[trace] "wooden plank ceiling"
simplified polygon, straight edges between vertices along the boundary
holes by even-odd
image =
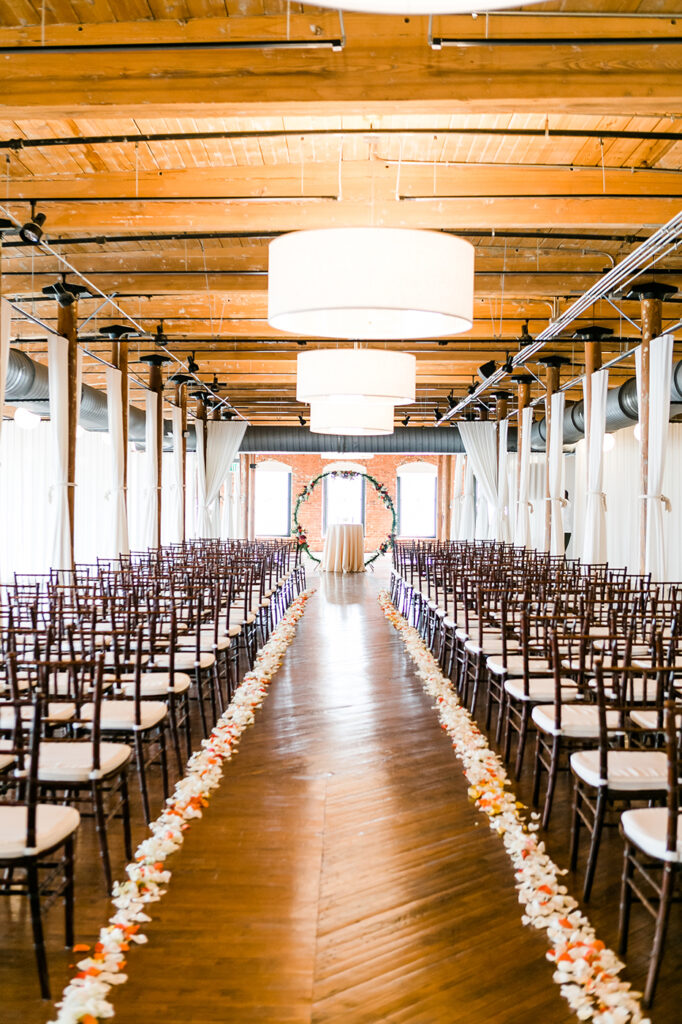
[[[34,207],[46,215],[45,231],[54,250],[130,315],[147,332],[128,343],[136,401],[147,370],[140,357],[157,349],[152,336],[161,324],[168,348],[183,362],[193,353],[205,382],[219,381],[219,393],[253,424],[293,423],[308,410],[295,402],[295,364],[300,339],[274,331],[267,324],[267,248],[271,236],[311,226],[383,224],[460,231],[477,247],[474,329],[453,339],[395,344],[418,356],[418,403],[409,409],[413,425],[431,425],[449,390],[461,397],[482,363],[516,352],[525,322],[532,336],[682,206],[682,51],[677,0],[582,0],[547,3],[518,14],[436,18],[433,32],[473,44],[431,49],[426,19],[346,15],[343,48],[226,48],[225,43],[295,40],[324,42],[341,36],[337,13],[271,0],[82,0],[0,0],[1,117],[0,214],[24,223]],[[56,303],[41,292],[65,269],[56,256],[22,244],[16,232],[8,231],[2,248],[2,292],[48,325],[56,325]],[[638,335],[638,303],[601,301],[582,321],[612,328],[605,359],[631,347]],[[81,339],[88,352],[110,357],[99,329],[124,320],[117,310],[97,296],[80,300]],[[571,358],[563,379],[583,372],[582,343],[565,337],[544,350]],[[46,351],[34,324],[16,314],[16,341],[42,360]],[[682,287],[682,255],[672,252],[654,268],[658,278]],[[665,325],[682,318],[682,296],[664,305]],[[102,364],[86,356],[86,381],[101,386]],[[632,360],[612,370],[613,384],[633,374]],[[223,48],[172,49],[186,43],[219,43]]]

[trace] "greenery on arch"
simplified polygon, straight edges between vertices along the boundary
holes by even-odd
[[[392,499],[385,485],[369,474],[353,470],[334,470],[321,473],[312,479],[297,496],[293,514],[293,527],[292,534],[297,540],[299,546],[311,559],[319,564],[321,560],[315,557],[310,551],[305,532],[299,522],[299,512],[301,507],[309,498],[321,480],[328,476],[339,477],[347,479],[360,476],[373,486],[385,506],[391,513],[392,519],[390,531],[387,536],[370,556],[364,562],[365,566],[371,565],[381,555],[392,549],[394,545],[397,526],[397,513]]]

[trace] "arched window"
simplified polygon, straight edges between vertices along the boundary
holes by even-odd
[[[398,527],[398,536],[411,538],[416,537],[425,538],[436,536],[436,515],[437,469],[434,464],[423,462],[412,462],[400,466],[397,471]]]
[[[365,483],[364,476],[356,476],[348,478],[328,475],[334,472],[349,471],[361,474],[366,473],[366,467],[353,462],[339,461],[325,467],[323,510],[323,535],[325,535],[328,525],[335,523],[365,523]]]
[[[274,460],[269,460],[257,464],[255,475],[254,515],[256,536],[263,537],[288,536],[291,531],[291,487],[292,473],[290,465]]]

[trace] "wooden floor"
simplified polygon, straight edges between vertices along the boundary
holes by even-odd
[[[114,992],[117,1022],[128,1024],[158,1020],[165,1024],[373,1022],[500,1024],[559,1024],[574,1019],[553,983],[542,936],[522,927],[512,872],[501,843],[467,800],[465,780],[396,633],[386,624],[376,600],[378,582],[370,576],[323,576],[254,728],[248,730],[203,821],[193,825],[182,850],[170,862],[173,874],[167,896],[153,908],[148,945],[130,952],[129,983]],[[0,1018],[4,1024],[31,1024],[51,1019],[51,1009],[38,1001],[24,905],[1,906]],[[83,863],[94,851],[88,822],[81,837],[78,903],[78,941],[91,941],[108,908],[97,875]],[[620,840],[609,836],[590,913],[607,943],[614,942]],[[674,936],[653,1018],[654,1024],[679,1020],[681,990],[679,945]],[[54,990],[60,992],[73,958],[59,949],[61,916],[56,907],[48,917]],[[641,984],[652,931],[648,917],[636,915],[630,963],[634,982]],[[550,840],[552,854],[565,862],[566,799],[560,795]]]

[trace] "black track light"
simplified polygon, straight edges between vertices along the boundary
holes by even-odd
[[[519,348],[522,348],[528,345],[533,344],[535,340],[529,332],[528,327],[529,321],[525,321],[522,327],[522,332],[518,339]]]
[[[409,424],[411,417],[408,413],[401,421],[401,423],[403,427],[407,427]]]
[[[505,374],[511,374],[514,369],[513,360],[513,356],[508,353],[506,353],[505,361],[502,368]]]
[[[307,425],[307,421],[303,415],[299,413],[298,417],[299,423],[301,427],[306,427]]]
[[[43,235],[43,228],[46,218],[46,213],[35,213],[35,203],[31,203],[31,219],[22,226],[19,232],[20,237],[23,242],[28,245],[37,245],[40,241]]]
[[[437,405],[434,409],[434,419],[437,423],[442,417],[442,413],[439,407]]]
[[[491,377],[497,369],[497,364],[494,360],[490,360],[479,367],[477,372],[482,381],[484,381]]]
[[[458,403],[458,399],[454,395],[453,389],[451,389],[446,398],[448,404],[448,408],[451,409],[455,407]]]
[[[156,327],[155,331],[154,340],[155,344],[160,347],[166,347],[168,340],[163,330],[163,322],[161,321]]]
[[[296,342],[297,345],[303,347],[307,345],[307,341],[303,339],[297,339]]]
[[[225,421],[230,421],[234,419],[237,415],[236,410],[229,407],[224,407],[222,411],[222,419]]]
[[[195,353],[193,352],[189,355],[188,362],[188,372],[194,374],[199,373],[199,366],[195,359]]]

